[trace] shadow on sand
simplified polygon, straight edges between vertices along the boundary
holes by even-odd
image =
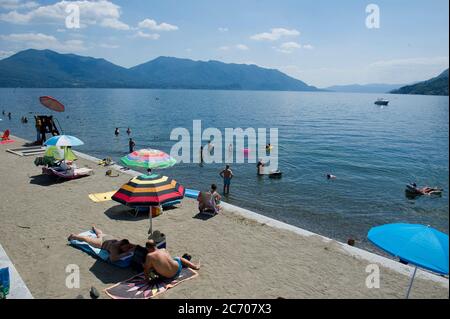
[[[138,274],[138,273],[131,268],[123,268],[117,267],[101,260],[96,260],[89,270],[104,284],[115,284],[128,279]]]
[[[68,180],[53,177],[45,174],[39,174],[41,175],[30,176],[30,184],[32,184],[42,186],[51,186],[51,185],[64,183],[64,182]]]
[[[192,218],[201,220],[206,221],[214,217],[215,215],[210,213],[206,213],[200,212],[198,213],[194,216]]]
[[[148,214],[142,213],[138,213],[136,217],[135,210],[132,208],[122,205],[119,204],[110,208],[105,211],[105,215],[111,219],[113,220],[124,221],[138,221],[148,219]]]

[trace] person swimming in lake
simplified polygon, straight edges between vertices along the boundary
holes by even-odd
[[[129,135],[131,134],[131,129],[128,127],[126,132],[128,136]]]
[[[426,186],[426,187],[419,188],[416,183],[412,183],[411,185],[417,193],[417,194],[424,195],[430,195],[443,192],[442,191],[442,189],[435,187],[430,187]]]
[[[154,240],[148,240],[146,243],[147,254],[143,265],[144,271],[144,276],[146,280],[150,280],[152,271],[156,272],[158,275],[168,279],[175,279],[180,275],[183,268],[190,268],[196,270],[200,270],[200,263],[196,264],[192,263],[187,259],[183,257],[172,257],[166,249],[158,249]]]
[[[336,179],[337,177],[336,176],[331,174],[327,174],[326,176],[328,180]]]
[[[203,152],[204,148],[202,145],[200,148],[200,165],[202,165],[204,161],[203,156]]]
[[[93,237],[71,234],[68,238],[69,241],[74,240],[84,242],[90,245],[95,248],[103,249],[109,252],[109,258],[111,262],[117,261],[126,256],[130,255],[135,251],[136,245],[130,243],[128,239],[117,240],[113,237],[109,235],[104,234],[101,230],[93,226],[92,229],[96,237]]]
[[[211,141],[210,139],[208,142],[208,151],[211,155],[214,149],[214,145]]]
[[[230,184],[231,184],[231,180],[234,176],[232,170],[230,169],[230,165],[226,165],[225,169],[221,171],[219,175],[223,178],[224,185],[223,188],[223,193],[225,194],[229,194]]]
[[[116,127],[115,130],[114,134],[116,135],[114,136],[118,136],[119,134],[119,128]]]
[[[135,143],[133,139],[131,138],[129,138],[129,153],[133,153],[134,152],[134,148],[136,144]]]
[[[260,176],[264,175],[264,167],[265,165],[262,159],[260,159],[257,164],[257,175]]]

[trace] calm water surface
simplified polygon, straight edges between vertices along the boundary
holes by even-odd
[[[100,158],[110,156],[117,160],[128,152],[126,128],[130,127],[138,148],[155,148],[169,152],[174,142],[168,138],[174,127],[184,127],[192,131],[192,120],[201,119],[203,128],[216,127],[223,131],[227,127],[279,128],[279,160],[283,178],[279,180],[257,177],[255,164],[236,164],[232,167],[236,177],[233,181],[230,195],[226,201],[291,224],[346,242],[348,237],[356,237],[364,247],[371,248],[365,238],[370,227],[386,223],[403,222],[428,224],[448,233],[449,115],[449,97],[385,95],[392,102],[386,108],[372,104],[381,95],[332,93],[274,92],[180,90],[80,89],[0,89],[0,110],[13,113],[12,121],[1,116],[0,131],[10,127],[13,134],[32,140],[36,137],[33,120],[26,124],[20,124],[20,116],[50,113],[37,102],[40,95],[53,95],[66,105],[66,113],[55,114],[65,133],[80,137],[87,144],[77,149]],[[205,189],[213,182],[222,185],[218,174],[222,168],[222,164],[212,164],[201,167],[197,164],[179,164],[162,172],[176,178],[188,188]],[[439,186],[445,189],[442,198],[424,197],[412,200],[405,197],[405,184],[413,180],[422,185]],[[336,174],[338,180],[328,181],[324,175],[329,172]],[[120,127],[122,133],[118,138],[113,135],[115,127]]]

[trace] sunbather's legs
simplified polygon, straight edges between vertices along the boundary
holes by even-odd
[[[69,240],[76,240],[85,242],[92,246],[96,248],[102,248],[102,246],[103,240],[100,238],[94,238],[86,236],[82,236],[73,234],[71,234],[68,239]]]
[[[97,228],[96,228],[93,224],[92,229],[98,238],[101,238],[104,234],[101,230]]]
[[[197,265],[182,257],[179,257],[183,266],[196,270],[198,270],[200,267],[200,263],[197,264],[199,265]]]

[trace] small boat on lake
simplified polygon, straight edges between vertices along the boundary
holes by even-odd
[[[384,106],[388,105],[389,102],[390,101],[383,98],[380,98],[376,100],[374,104],[378,105],[382,105]]]

